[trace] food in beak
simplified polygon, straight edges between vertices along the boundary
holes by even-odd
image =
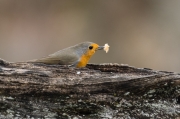
[[[109,51],[109,47],[111,47],[107,44],[103,45],[105,46],[100,46],[96,49],[98,50],[102,50],[102,49],[107,53]]]
[[[109,47],[111,47],[106,43],[104,46],[104,51],[107,53],[109,51]]]

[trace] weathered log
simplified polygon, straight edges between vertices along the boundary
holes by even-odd
[[[0,118],[32,118],[30,117],[39,118],[120,118],[164,118],[174,118],[179,117],[180,113],[179,99],[180,89],[180,74],[178,73],[162,71],[156,71],[146,68],[137,68],[126,65],[112,64],[88,64],[86,68],[79,68],[57,65],[48,65],[37,63],[36,64],[30,63],[10,63],[0,59]]]

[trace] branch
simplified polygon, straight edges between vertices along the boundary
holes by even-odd
[[[10,113],[4,114],[9,108],[13,110],[12,114],[14,118],[17,112],[21,117],[25,117],[28,115],[41,118],[49,117],[64,118],[68,117],[72,118],[75,116],[79,118],[81,117],[88,118],[111,118],[115,117],[132,118],[177,118],[180,112],[179,104],[179,90],[180,76],[178,73],[162,71],[156,71],[145,68],[137,68],[126,65],[112,64],[88,64],[86,68],[76,68],[58,65],[51,65],[27,63],[10,63],[0,59],[0,104],[5,105],[0,107],[0,110],[5,110],[0,112],[5,118]],[[41,111],[46,107],[47,111]],[[16,107],[17,103],[21,107]]]

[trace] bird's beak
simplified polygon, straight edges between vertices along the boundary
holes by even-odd
[[[103,50],[104,48],[104,46],[98,46],[97,50]]]

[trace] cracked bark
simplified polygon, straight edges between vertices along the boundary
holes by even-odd
[[[75,117],[80,118],[164,118],[174,118],[179,117],[180,113],[179,99],[180,89],[179,82],[180,84],[180,74],[178,73],[163,71],[156,71],[146,68],[137,68],[127,65],[111,64],[88,64],[86,68],[76,68],[65,66],[27,63],[10,63],[0,59],[0,118],[18,117],[29,118],[33,117],[36,118],[71,118]]]

